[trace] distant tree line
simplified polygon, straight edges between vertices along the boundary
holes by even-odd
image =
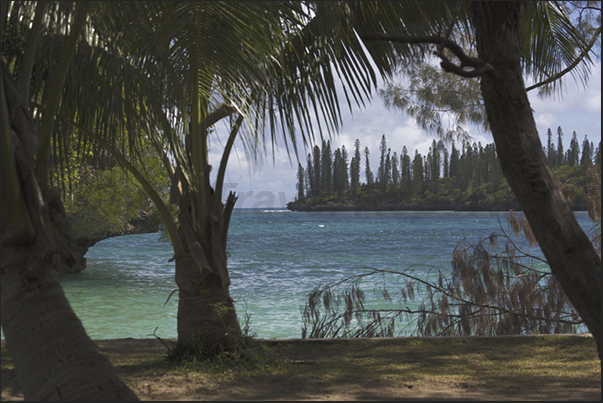
[[[481,143],[463,141],[459,146],[453,141],[449,150],[442,141],[433,140],[427,155],[423,156],[416,150],[412,156],[405,145],[399,154],[387,146],[386,136],[382,135],[379,151],[379,165],[375,176],[371,168],[371,155],[368,147],[362,148],[359,140],[355,141],[353,154],[350,161],[345,146],[332,151],[331,142],[324,139],[320,148],[317,144],[307,156],[306,168],[298,164],[297,181],[297,198],[287,206],[293,210],[378,209],[408,209],[503,210],[519,207],[503,176],[497,157],[494,142],[483,147]],[[558,127],[556,144],[550,129],[544,150],[558,178],[564,182],[568,194],[573,198],[575,209],[585,209],[587,169],[594,164],[600,164],[600,142],[597,148],[585,135],[581,145],[574,130],[567,152],[563,146],[563,130]]]

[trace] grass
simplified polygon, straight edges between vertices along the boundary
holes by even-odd
[[[600,364],[593,339],[587,337],[551,335],[547,336],[517,337],[510,336],[492,337],[380,339],[281,341],[255,341],[253,359],[257,365],[238,365],[234,362],[201,360],[169,360],[165,353],[159,356],[150,352],[139,355],[108,354],[109,358],[123,375],[131,377],[165,374],[195,374],[219,377],[234,375],[240,376],[266,374],[300,377],[314,376],[326,379],[341,376],[400,377],[407,379],[426,379],[440,381],[457,381],[468,378],[479,379],[482,384],[496,383],[498,387],[517,387],[518,383],[528,385],[549,384],[553,382],[559,386],[585,387],[600,386]]]
[[[231,372],[254,372],[269,371],[276,365],[282,365],[283,361],[265,344],[253,337],[244,335],[239,337],[229,337],[221,343],[217,343],[201,338],[191,345],[186,345],[171,343],[167,346],[167,361],[176,365],[187,371],[194,371],[201,370],[216,374],[221,374]]]
[[[459,382],[469,378],[483,385],[495,385],[499,387],[517,387],[519,383],[526,385],[555,384],[559,386],[586,387],[600,386],[600,362],[596,353],[596,347],[592,338],[569,336],[539,336],[541,337],[449,338],[369,339],[365,340],[333,341],[306,344],[284,343],[276,348],[280,355],[301,357],[314,363],[310,366],[290,366],[284,370],[288,375],[329,377],[346,375],[351,376],[370,376],[376,379],[383,377],[398,377],[407,380],[423,379],[441,382]]]
[[[204,385],[208,388],[229,380],[259,380],[270,382],[285,379],[295,383],[333,381],[354,383],[363,382],[393,382],[411,387],[413,383],[430,382],[461,385],[465,383],[486,388],[507,389],[588,388],[601,389],[601,365],[593,338],[583,336],[547,335],[534,336],[368,339],[291,340],[248,340],[246,346],[239,346],[236,359],[228,362],[227,354],[217,361],[202,359],[168,359],[166,347],[151,340],[141,346],[138,340],[126,340],[118,346],[110,341],[98,341],[100,349],[109,359],[125,382],[138,390],[148,387],[150,394],[152,382],[189,382]],[[3,345],[2,352],[2,392],[4,397],[15,375],[11,360]],[[173,349],[176,343],[168,342]]]

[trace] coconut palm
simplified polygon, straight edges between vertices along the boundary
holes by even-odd
[[[274,143],[281,134],[289,151],[297,153],[298,144],[314,141],[316,127],[321,137],[337,129],[339,122],[339,104],[335,82],[338,74],[349,106],[362,103],[376,82],[376,74],[360,41],[353,34],[352,9],[338,4],[286,2],[172,2],[166,3],[142,2],[117,5],[105,9],[120,26],[107,31],[126,33],[113,41],[128,58],[128,64],[121,67],[136,89],[132,101],[136,104],[137,114],[124,111],[120,117],[129,131],[135,128],[153,141],[171,178],[172,198],[179,211],[176,221],[144,178],[113,145],[114,140],[86,122],[70,121],[72,125],[100,143],[141,181],[162,213],[173,246],[179,297],[178,320],[178,340],[188,344],[200,337],[225,341],[228,335],[238,335],[240,331],[233,303],[228,291],[230,283],[226,261],[226,243],[229,221],[236,198],[231,192],[223,203],[222,193],[226,167],[235,139],[242,138],[250,154],[256,155],[266,143]],[[211,167],[208,158],[208,134],[212,125],[227,117],[230,123],[214,185],[210,183]],[[368,51],[379,56],[378,73],[385,75],[391,71],[393,52],[385,53],[381,44],[368,44]],[[85,116],[94,114],[77,112],[73,116]]]
[[[19,42],[18,31],[3,30],[2,47],[1,142],[2,185],[1,202],[2,309],[1,322],[8,350],[15,360],[18,381],[26,398],[37,400],[54,399],[85,400],[94,399],[133,400],[137,398],[116,375],[108,360],[99,353],[96,346],[88,337],[80,321],[70,307],[52,267],[59,258],[71,263],[73,259],[67,244],[69,226],[58,192],[47,184],[47,158],[54,119],[59,102],[59,97],[76,44],[85,24],[88,7],[86,3],[51,5],[42,2],[35,5],[2,2],[3,28],[7,26],[8,16],[16,16],[12,12],[21,7],[32,17],[33,25],[24,44],[23,57],[15,64],[15,59],[5,54],[11,46]],[[44,26],[52,20],[60,34],[63,44],[55,55],[57,62],[53,71],[45,78],[47,94],[40,109],[41,122],[35,124],[29,106],[29,97],[37,43]],[[6,39],[8,33],[16,34]],[[12,80],[16,74],[18,81]]]
[[[358,39],[349,35],[350,25],[333,23],[349,20],[350,9],[319,3],[315,5],[285,2],[172,2],[92,3],[82,23],[86,33],[71,45],[76,64],[49,54],[68,36],[53,31],[52,18],[44,15],[43,50],[32,55],[32,88],[25,92],[39,112],[41,145],[35,165],[44,201],[52,191],[48,186],[48,151],[51,139],[59,150],[68,148],[69,130],[76,130],[100,144],[140,181],[162,215],[173,246],[179,297],[178,329],[179,341],[189,343],[200,337],[222,341],[240,332],[233,302],[228,293],[229,280],[226,264],[226,240],[229,221],[236,198],[232,193],[222,202],[223,181],[230,151],[240,130],[251,154],[256,153],[260,144],[273,141],[283,133],[287,146],[297,150],[296,127],[305,143],[314,139],[314,127],[330,132],[338,127],[340,114],[334,75],[341,75],[348,104],[361,103],[375,83],[376,76]],[[148,137],[161,155],[171,179],[173,202],[180,208],[177,219],[172,218],[166,204],[130,160],[142,135]],[[210,184],[210,164],[208,158],[208,135],[210,127],[223,118],[230,118],[229,131],[214,186]],[[17,51],[9,55],[14,72],[27,63]],[[45,78],[58,72],[70,78],[57,87]],[[383,53],[380,73],[386,74],[389,60]],[[12,8],[11,16],[27,9]],[[64,3],[47,6],[62,10]],[[338,42],[328,41],[331,37],[340,38]]]
[[[321,32],[323,19],[333,15],[322,11],[324,6],[315,7],[312,18],[300,3],[280,2],[142,2],[113,5],[105,9],[120,26],[112,32],[126,33],[112,43],[130,58],[121,67],[135,88],[130,110],[113,111],[129,130],[149,137],[161,154],[171,180],[172,202],[177,205],[178,217],[174,220],[165,205],[144,178],[115,146],[111,133],[97,130],[97,124],[80,120],[79,116],[94,115],[81,112],[81,103],[73,110],[71,124],[102,145],[139,179],[156,204],[165,222],[174,250],[178,291],[178,338],[181,343],[190,343],[199,338],[224,341],[231,335],[240,335],[240,329],[233,302],[228,290],[230,283],[226,259],[226,244],[229,221],[236,199],[232,191],[223,203],[222,193],[227,162],[236,139],[242,137],[250,154],[256,155],[262,144],[275,141],[281,133],[288,147],[297,150],[296,127],[306,142],[313,136],[311,119],[318,119],[318,127],[330,131],[337,127],[339,115],[334,69],[345,75],[344,83],[347,93],[358,101],[368,94],[376,78],[366,67],[368,58],[354,60],[341,43],[331,47],[325,39],[337,26]],[[230,122],[223,152],[214,184],[210,182],[211,168],[208,156],[210,127],[226,117]],[[327,61],[335,58],[341,61],[333,67]],[[360,41],[348,43],[360,50]]]

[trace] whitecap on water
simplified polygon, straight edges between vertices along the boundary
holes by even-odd
[[[275,210],[261,210],[262,213],[291,213],[291,210],[285,209],[279,209]]]

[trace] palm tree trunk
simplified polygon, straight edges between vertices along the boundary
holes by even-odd
[[[601,258],[577,222],[553,174],[541,144],[523,80],[520,55],[522,43],[519,23],[523,6],[522,2],[471,2],[479,57],[494,67],[494,72],[483,75],[481,81],[481,89],[485,104],[489,123],[492,131],[502,169],[527,218],[553,273],[596,340],[600,359],[601,352]]]
[[[114,401],[119,400],[138,400],[136,396],[117,376],[114,369],[105,357],[98,352],[97,347],[87,335],[80,321],[71,308],[58,281],[49,274],[51,267],[44,260],[28,258],[33,253],[28,245],[14,247],[22,257],[19,261],[2,267],[2,325],[8,350],[15,363],[18,381],[26,400],[77,400],[81,401],[96,400]],[[46,274],[39,277],[33,275],[32,271]]]
[[[236,199],[232,192],[228,197],[225,205],[221,203],[219,193],[214,193],[205,200],[209,211],[216,214],[207,214],[205,231],[201,232],[186,208],[182,208],[179,217],[181,238],[186,252],[176,256],[176,281],[179,291],[179,302],[177,323],[179,344],[191,344],[201,339],[217,345],[226,343],[230,338],[240,336],[241,331],[233,301],[229,293],[230,281],[227,268],[226,239],[231,215]]]
[[[176,259],[176,280],[179,290],[178,316],[177,320],[178,342],[184,344],[190,344],[202,339],[215,343],[221,343],[229,336],[236,336],[242,334],[237,317],[233,301],[229,293],[228,285],[222,285],[220,277],[210,272],[201,273],[190,256],[183,256]]]
[[[18,379],[26,400],[137,400],[136,396],[117,376],[107,359],[100,354],[70,306],[57,279],[53,267],[62,257],[73,263],[72,255],[61,241],[68,239],[57,235],[69,234],[68,228],[48,228],[68,222],[59,199],[44,197],[37,182],[33,168],[37,147],[37,136],[30,116],[6,67],[2,62],[2,95],[0,99],[3,122],[1,131],[2,147],[2,226],[0,231],[1,279],[1,324],[6,340],[7,348],[14,360]],[[46,221],[42,216],[42,206],[46,206],[50,219]],[[11,199],[4,198],[5,192],[11,195]],[[19,213],[19,219],[12,219]]]

